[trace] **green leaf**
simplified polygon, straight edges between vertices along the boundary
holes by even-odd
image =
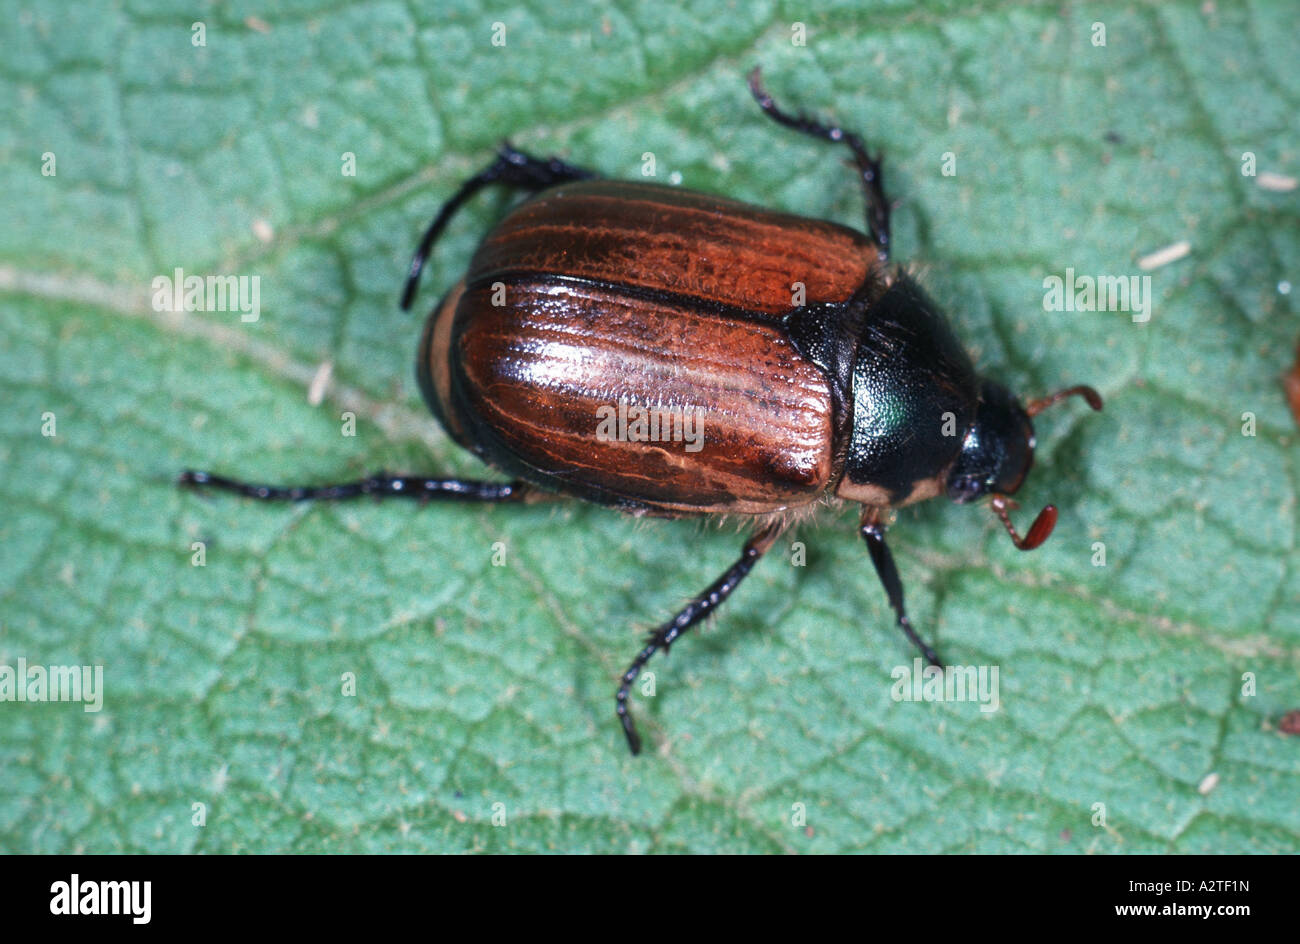
[[[1292,6],[1280,0],[1240,4],[845,3],[817,12],[804,3],[581,4],[362,4],[202,5],[143,0],[124,5],[4,3],[0,170],[8,224],[0,228],[0,484],[0,665],[103,665],[104,707],[0,702],[0,851],[352,850],[1298,852],[1300,740],[1277,732],[1277,718],[1300,705],[1300,569],[1296,565],[1297,430],[1278,385],[1300,332],[1289,288],[1300,260],[1296,196],[1241,173],[1246,151],[1265,173],[1298,175],[1293,123],[1300,97]],[[1019,554],[985,511],[933,501],[903,512],[891,534],[915,622],[951,663],[999,667],[1001,707],[893,701],[891,671],[914,657],[894,625],[847,508],[783,538],[715,620],[654,662],[658,694],[634,705],[649,750],[630,759],[614,717],[613,686],[642,636],[736,559],[742,535],[692,522],[635,522],[594,506],[491,508],[360,503],[289,508],[179,492],[171,477],[190,466],[268,481],[325,482],[377,469],[483,475],[423,410],[410,369],[420,323],[395,307],[406,262],[427,218],[500,139],[632,178],[653,151],[659,179],[860,226],[860,195],[838,152],[770,125],[749,102],[742,77],[758,62],[779,99],[840,120],[886,150],[899,258],[916,262],[984,370],[1026,396],[1089,381],[1108,398],[1102,415],[1075,402],[1045,414],[1022,517],[1049,500],[1062,508],[1056,535],[1035,554]],[[1152,313],[1044,311],[1045,277],[1140,274],[1139,258],[1183,240],[1190,254],[1152,271]],[[260,277],[261,315],[155,312],[150,280],[174,271]],[[453,282],[507,197],[493,194],[458,217],[425,279],[424,309]],[[334,379],[315,407],[306,388],[326,361]],[[790,566],[794,539],[807,544],[807,566]],[[343,411],[356,414],[356,437],[341,435]]]

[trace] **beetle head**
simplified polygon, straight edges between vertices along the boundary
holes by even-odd
[[[1042,544],[1050,534],[1056,522],[1057,512],[1052,504],[1044,507],[1025,536],[1021,537],[1011,523],[1008,510],[1018,506],[1010,497],[1021,487],[1032,465],[1036,439],[1031,417],[1059,400],[1072,395],[1083,396],[1094,410],[1101,410],[1101,397],[1090,387],[1073,387],[1022,406],[1007,389],[996,383],[984,380],[975,418],[964,439],[961,452],[948,476],[947,493],[957,503],[966,503],[991,494],[991,506],[1018,548],[1028,551]]]
[[[1035,442],[1034,428],[1027,412],[1005,388],[995,382],[984,380],[975,418],[964,438],[960,454],[947,479],[947,493],[957,503],[967,503],[994,492],[1009,495],[1018,491],[1032,465]]]

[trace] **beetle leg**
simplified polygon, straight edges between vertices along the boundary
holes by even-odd
[[[748,76],[751,93],[764,113],[779,124],[811,136],[838,143],[842,141],[851,151],[860,176],[866,203],[866,218],[868,230],[883,262],[888,259],[891,240],[890,221],[891,206],[884,193],[882,175],[882,153],[872,157],[860,136],[835,125],[823,125],[803,113],[791,114],[780,109],[762,85],[760,68],[756,67]]]
[[[753,535],[746,544],[739,560],[705,590],[691,601],[669,621],[651,633],[646,644],[623,675],[616,696],[616,710],[633,756],[640,753],[641,742],[627,705],[630,689],[641,670],[653,655],[661,648],[667,653],[672,643],[726,600],[751,570],[760,557],[769,549],[781,530],[780,523],[772,523]]]
[[[863,511],[860,530],[868,548],[874,566],[887,595],[891,608],[895,611],[898,623],[908,638],[921,652],[929,664],[942,667],[942,664],[933,648],[923,641],[915,631],[905,611],[903,587],[895,564],[884,538],[886,529],[882,523],[880,509],[868,506]]]
[[[214,488],[261,500],[280,501],[344,500],[365,496],[378,498],[405,497],[423,500],[481,501],[488,502],[526,501],[535,492],[527,482],[517,481],[507,483],[451,479],[438,479],[416,476],[395,476],[379,473],[360,480],[345,483],[317,486],[272,486],[247,483],[200,471],[186,470],[177,478],[181,486]]]
[[[507,142],[503,142],[494,162],[464,182],[456,193],[444,203],[426,230],[411,261],[408,275],[401,301],[401,309],[408,310],[413,302],[421,273],[433,245],[457,210],[480,190],[493,183],[533,192],[562,183],[598,177],[595,172],[565,163],[556,157],[539,158],[516,149]]]

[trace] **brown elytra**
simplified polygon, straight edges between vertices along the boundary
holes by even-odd
[[[662,515],[774,513],[814,501],[839,479],[844,459],[834,449],[834,406],[830,380],[792,344],[784,317],[797,303],[800,286],[806,303],[845,302],[868,280],[877,250],[862,234],[836,224],[792,216],[713,196],[637,183],[594,181],[559,186],[517,208],[492,230],[473,258],[466,279],[439,305],[426,328],[417,367],[426,396],[457,440],[501,469],[625,511]],[[693,452],[684,440],[636,441],[598,436],[599,420],[622,407],[694,424],[702,440]]]

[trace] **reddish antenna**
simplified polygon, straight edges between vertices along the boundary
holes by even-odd
[[[1027,414],[1032,417],[1058,402],[1072,396],[1082,396],[1094,411],[1101,411],[1103,407],[1102,398],[1094,388],[1085,385],[1081,385],[1062,390],[1048,396],[1029,401],[1025,408]]]
[[[1018,508],[1018,503],[1004,495],[994,494],[991,500],[991,507],[1001,521],[1016,547],[1023,551],[1027,551],[1035,549],[1045,542],[1052,532],[1057,521],[1058,513],[1054,505],[1046,505],[1036,517],[1027,534],[1022,538],[1011,521],[1007,510]]]
[[[993,494],[991,501],[991,508],[1001,521],[1016,547],[1023,551],[1033,550],[1042,545],[1052,533],[1058,518],[1058,512],[1054,505],[1046,505],[1038,514],[1026,535],[1022,538],[1011,521],[1008,511],[1019,507],[1018,503],[1003,494]],[[1047,396],[1029,401],[1025,407],[1026,414],[1032,417],[1058,402],[1073,396],[1082,396],[1093,410],[1100,411],[1103,407],[1102,397],[1093,387],[1080,385],[1061,390]]]

